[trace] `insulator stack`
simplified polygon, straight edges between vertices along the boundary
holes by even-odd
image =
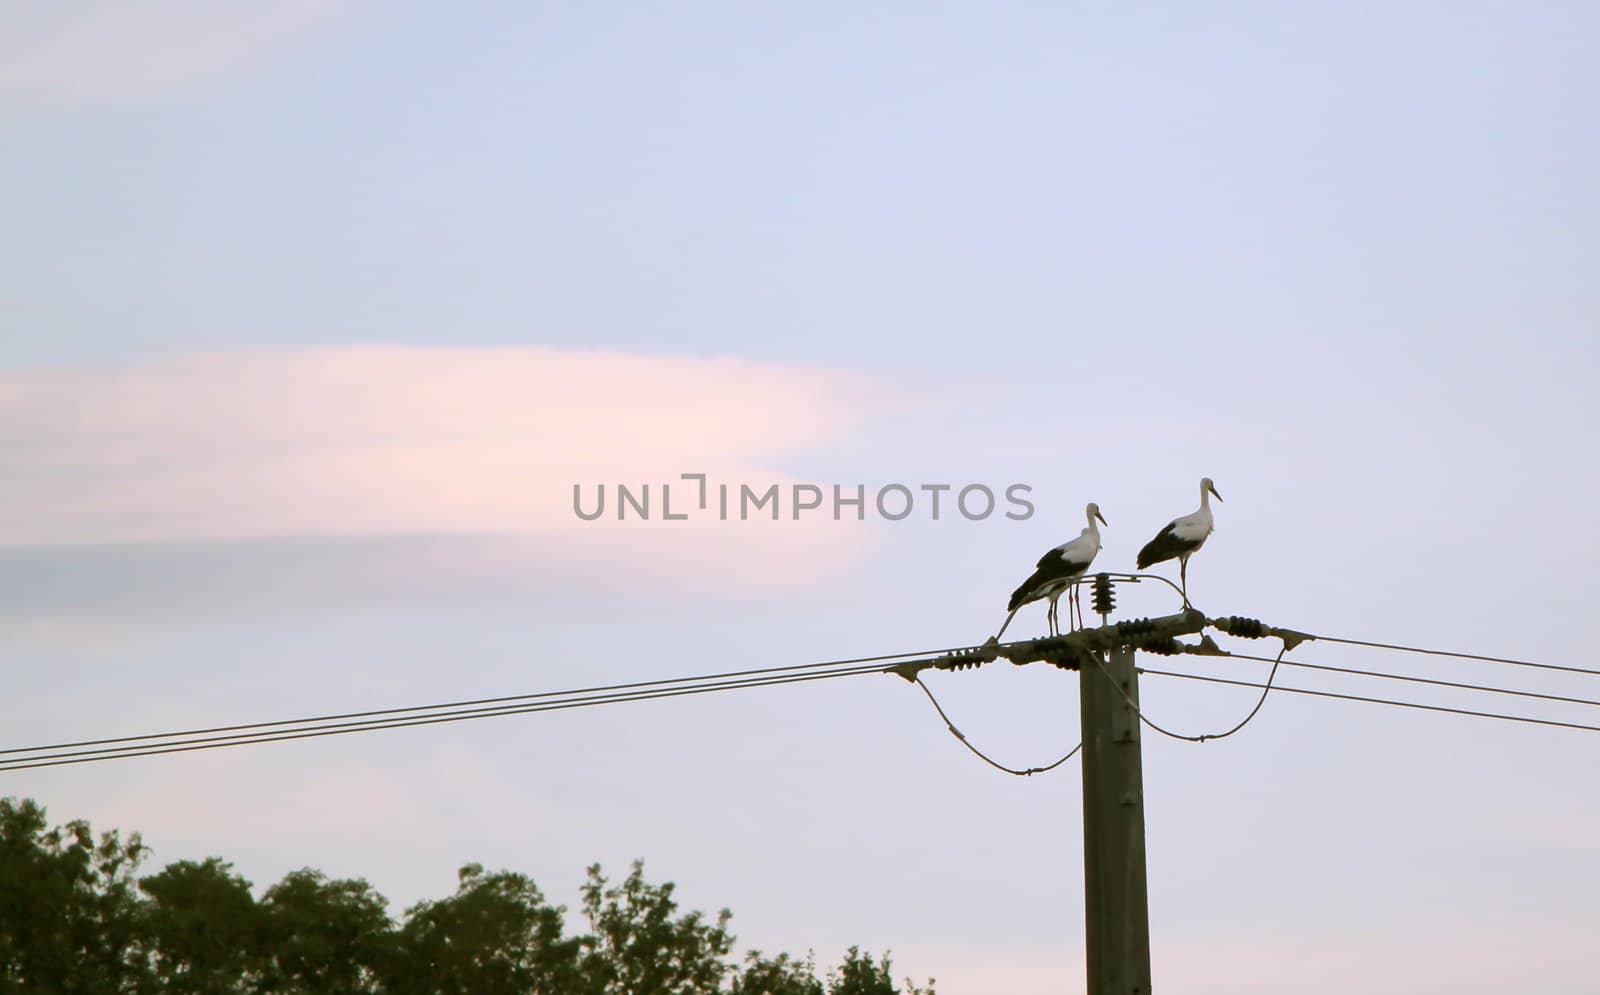
[[[1056,668],[1071,670],[1082,670],[1095,665],[1097,658],[1094,652],[1080,646],[1065,647],[1060,653],[1052,654],[1044,659]]]
[[[1156,624],[1153,620],[1144,618],[1121,621],[1114,626],[1114,630],[1118,639],[1122,641],[1132,641],[1139,636],[1152,631],[1156,628]]]
[[[1232,616],[1218,619],[1213,623],[1214,627],[1234,636],[1253,639],[1264,638],[1269,636],[1268,627],[1258,620],[1245,617]]]
[[[1093,609],[1095,613],[1104,617],[1112,613],[1115,607],[1115,602],[1112,583],[1109,576],[1105,573],[1095,574],[1093,589]]]
[[[1176,638],[1168,638],[1151,640],[1137,646],[1138,651],[1159,655],[1178,655],[1185,652],[1185,645]]]
[[[959,671],[975,668],[993,660],[993,655],[988,653],[982,648],[975,648],[955,651],[938,660],[934,665],[936,669],[952,671]]]

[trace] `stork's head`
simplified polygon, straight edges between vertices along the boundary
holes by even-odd
[[[1203,498],[1209,491],[1209,494],[1216,497],[1219,501],[1223,500],[1209,477],[1205,477],[1200,481],[1200,486]]]
[[[1108,525],[1100,512],[1098,505],[1092,502],[1086,506],[1086,513],[1091,525],[1096,519],[1103,525]]]

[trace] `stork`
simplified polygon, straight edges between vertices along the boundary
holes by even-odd
[[[1137,557],[1138,568],[1143,570],[1157,563],[1176,558],[1180,564],[1180,585],[1186,609],[1189,606],[1186,591],[1186,567],[1188,558],[1202,546],[1215,527],[1208,499],[1212,496],[1222,500],[1211,479],[1207,476],[1200,481],[1201,504],[1196,512],[1173,520],[1152,540],[1141,549]]]
[[[1014,591],[1008,604],[1009,613],[996,638],[1002,635],[1014,615],[1023,605],[1042,599],[1048,599],[1047,623],[1053,636],[1059,634],[1057,601],[1072,583],[1084,575],[1101,547],[1100,534],[1096,522],[1107,525],[1096,504],[1091,502],[1086,507],[1087,526],[1078,537],[1051,549],[1038,560],[1034,573]]]

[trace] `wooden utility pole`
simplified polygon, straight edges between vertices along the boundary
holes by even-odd
[[[1135,707],[1138,697],[1133,648],[1119,644],[1097,663],[1084,662],[1080,670],[1087,974],[1089,995],[1147,995],[1151,990],[1151,973],[1140,729]]]
[[[1209,623],[1203,614],[1188,607],[1180,614],[1108,623],[1113,604],[1110,575],[1095,576],[1095,609],[1103,624],[1060,635],[1002,644],[994,637],[981,646],[896,665],[889,670],[911,681],[924,669],[963,671],[1003,658],[1018,664],[1041,662],[1079,671],[1082,750],[1086,933],[1088,995],[1150,995],[1151,969],[1138,688],[1135,649],[1166,654],[1186,651],[1176,637],[1200,633]],[[1259,637],[1268,630],[1249,620],[1219,619],[1214,623],[1224,631]],[[1240,632],[1243,622],[1255,628]],[[1269,630],[1277,636],[1288,630]]]

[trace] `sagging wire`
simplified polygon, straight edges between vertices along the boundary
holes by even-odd
[[[1030,776],[1034,774],[1047,772],[1060,766],[1079,752],[1082,746],[1081,742],[1056,761],[1042,767],[1015,769],[1000,763],[972,744],[967,738],[953,723],[931,690],[918,675],[911,679],[924,693],[946,725],[949,732],[971,752],[980,759],[992,767],[1005,773],[1017,776]]]

